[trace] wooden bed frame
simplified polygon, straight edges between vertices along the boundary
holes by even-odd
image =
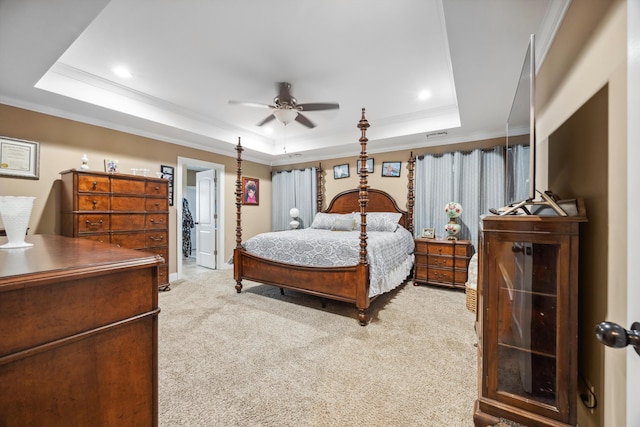
[[[358,318],[361,325],[366,325],[369,321],[368,307],[376,297],[369,297],[369,269],[367,255],[366,212],[398,212],[402,214],[399,223],[413,233],[413,207],[414,203],[413,182],[415,159],[412,152],[408,161],[408,211],[400,209],[394,199],[386,192],[369,188],[367,184],[366,154],[366,131],[369,126],[363,109],[358,126],[361,130],[361,152],[359,158],[363,167],[359,172],[360,182],[358,188],[342,192],[334,197],[326,210],[322,211],[322,191],[321,166],[318,170],[318,212],[333,213],[345,213],[360,212],[361,218],[359,261],[357,265],[341,267],[310,267],[280,263],[250,254],[242,246],[241,207],[242,207],[241,158],[242,147],[239,140],[236,150],[238,154],[237,159],[236,202],[237,211],[236,246],[234,253],[234,274],[236,292],[241,293],[243,279],[294,290],[329,299],[354,303],[359,311]]]

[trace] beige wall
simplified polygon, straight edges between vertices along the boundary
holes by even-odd
[[[566,149],[551,145],[557,143],[570,144],[575,151],[565,161],[581,172],[560,178],[559,159],[540,160],[538,182],[543,186],[561,184],[563,189],[571,188],[579,196],[585,196],[589,223],[583,231],[581,254],[580,289],[580,329],[586,331],[580,334],[580,373],[590,380],[595,388],[599,405],[592,412],[579,403],[578,421],[581,427],[625,425],[626,380],[624,352],[609,352],[606,358],[604,347],[596,343],[593,320],[609,320],[624,324],[626,320],[626,222],[626,92],[626,1],[585,0],[580,2],[572,2],[566,17],[550,50],[548,58],[538,74],[537,137],[541,155],[556,155]],[[602,124],[602,118],[593,115],[606,115],[606,124]]]
[[[406,210],[408,191],[407,185],[408,163],[411,153],[416,157],[421,155],[470,150],[478,148],[487,148],[505,144],[505,138],[490,139],[454,144],[443,145],[435,147],[427,147],[410,150],[402,150],[383,153],[368,153],[368,158],[374,158],[374,172],[368,176],[368,185],[372,188],[380,189],[387,192],[394,197],[400,208]],[[343,191],[357,187],[359,183],[359,178],[356,166],[359,156],[354,156],[313,162],[308,162],[274,167],[273,170],[287,170],[299,168],[321,166],[323,170],[323,178],[325,195],[323,209],[327,208],[328,203],[336,195]],[[388,161],[401,162],[401,177],[382,177],[382,163]],[[349,178],[334,179],[333,166],[349,163]],[[355,138],[353,144],[359,144]]]
[[[176,167],[177,157],[181,156],[225,165],[225,230],[235,230],[235,201],[236,159],[203,151],[68,120],[0,104],[0,135],[15,138],[40,142],[40,178],[36,180],[0,177],[0,195],[28,195],[36,197],[29,225],[31,234],[60,234],[60,171],[80,167],[82,154],[87,154],[90,168],[103,171],[103,159],[108,158],[118,159],[120,172],[127,173],[133,168],[147,168],[156,173],[162,164]],[[262,199],[260,205],[243,211],[248,234],[269,231],[271,212],[270,196]],[[247,161],[243,163],[244,175],[260,178],[264,195],[270,195],[270,166]],[[174,194],[174,206],[170,208],[170,224],[175,224],[170,230],[170,273],[175,273],[178,251],[176,247],[176,232],[178,228],[176,221],[176,208],[181,206]],[[225,253],[229,257],[235,246],[235,232],[225,233]]]

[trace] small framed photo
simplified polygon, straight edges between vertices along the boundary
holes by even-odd
[[[433,228],[423,228],[422,230],[421,237],[423,238],[434,239],[435,237],[435,229]]]
[[[242,200],[242,204],[247,205],[259,205],[259,179],[256,178],[242,177],[242,187],[243,191]]]
[[[169,206],[173,206],[173,202],[174,196],[173,198],[174,188],[174,167],[166,165],[161,165],[162,178],[168,180],[168,192]]]
[[[112,159],[105,159],[104,162],[105,172],[110,173],[117,173],[118,171],[118,160]]]
[[[349,176],[349,165],[347,164],[340,164],[342,165],[337,165],[333,167],[334,175],[334,179],[348,178]]]
[[[39,179],[39,142],[16,139],[7,137],[0,137],[0,176],[3,175],[14,177],[33,179]]]
[[[373,158],[369,158],[366,160],[367,172],[368,173],[373,173],[374,169],[374,160]],[[361,168],[361,161],[359,158],[357,161],[357,171],[356,171],[359,175]]]
[[[383,162],[382,165],[382,176],[385,177],[400,177],[401,163],[400,161],[394,161],[390,162]]]

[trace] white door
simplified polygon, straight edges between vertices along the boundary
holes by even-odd
[[[196,173],[196,213],[195,217],[196,239],[196,265],[216,269],[217,249],[217,230],[216,193],[216,181],[215,170],[208,170]]]

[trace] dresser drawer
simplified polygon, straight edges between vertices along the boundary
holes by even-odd
[[[433,268],[429,268],[427,274],[427,282],[436,282],[452,284],[463,285],[467,280],[467,272],[463,270],[439,269]]]
[[[85,195],[79,194],[77,198],[77,210],[84,211],[108,211],[110,208],[110,199],[108,195],[90,194]]]
[[[165,246],[168,244],[167,231],[147,231],[146,236],[146,247],[149,248]]]
[[[113,195],[111,199],[111,211],[127,211],[144,212],[145,208],[145,197],[135,197],[129,196]]]
[[[157,182],[159,181],[146,181],[145,194],[149,196],[168,197],[168,181]]]
[[[106,233],[102,234],[80,234],[76,237],[83,239],[109,244],[110,242],[110,234]]]
[[[114,176],[111,180],[111,192],[115,194],[126,194],[137,195],[144,194],[145,188],[145,180],[137,180],[133,178],[119,178]]]
[[[109,176],[102,176],[92,175],[78,174],[77,181],[78,179],[78,192],[88,192],[109,193],[110,189],[109,180]]]
[[[100,214],[79,214],[76,216],[77,220],[77,229],[79,233],[85,233],[108,232],[110,229],[110,215],[106,213],[102,213]]]
[[[116,245],[120,247],[132,249],[145,249],[145,231],[139,232],[133,232],[111,233],[111,243]]]
[[[112,213],[111,216],[111,230],[114,231],[141,230],[145,230],[145,214],[141,213],[132,214],[124,213]]]
[[[155,213],[151,214],[149,212],[146,216],[146,227],[149,229],[166,229],[168,226],[168,215],[166,214]]]
[[[457,257],[449,256],[429,255],[427,258],[427,263],[429,266],[442,267],[453,268],[451,267],[466,269],[469,262],[469,258],[467,257],[455,256]]]
[[[157,211],[163,211],[163,212],[168,210],[168,198],[147,198],[145,203],[146,211],[152,212]]]

